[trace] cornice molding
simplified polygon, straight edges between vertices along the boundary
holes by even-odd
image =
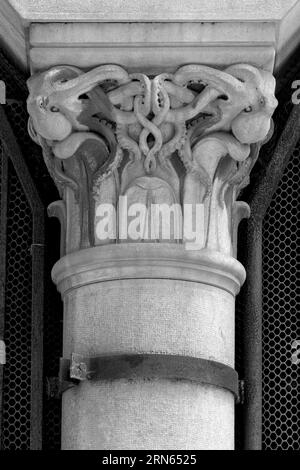
[[[128,21],[140,22],[147,21],[151,22],[202,21],[278,21],[282,20],[295,5],[298,0],[242,0],[210,0],[209,2],[201,0],[126,0],[126,3],[122,0],[88,0],[84,2],[78,0],[25,0],[8,0],[24,23],[39,22],[75,21],[110,22]]]
[[[18,64],[22,68],[34,72],[61,63],[87,68],[95,67],[101,63],[118,63],[133,71],[140,61],[151,64],[152,55],[157,61],[157,70],[143,70],[147,73],[157,74],[161,65],[158,60],[161,55],[163,63],[171,61],[171,65],[194,61],[195,56],[199,62],[218,67],[223,67],[231,63],[244,61],[271,71],[275,65],[276,71],[298,45],[300,14],[300,0],[294,0],[210,0],[171,1],[159,0],[114,0],[88,0],[84,2],[77,0],[3,0],[0,4],[0,44]],[[82,37],[82,43],[77,41]]]

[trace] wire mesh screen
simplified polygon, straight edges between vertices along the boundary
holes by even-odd
[[[19,180],[11,163],[9,161],[7,225],[6,270],[5,301],[4,334],[7,353],[7,365],[4,369],[3,390],[2,439],[2,449],[7,450],[29,449],[30,445],[30,431],[31,375],[31,270],[31,260],[30,249],[32,241],[32,214],[25,195]]]
[[[57,219],[48,219],[46,222],[46,243],[47,249],[46,253],[45,278],[45,285],[46,289],[44,319],[44,377],[57,377],[59,373],[59,359],[62,355],[62,301],[51,278],[51,269],[59,257],[59,239],[60,227]],[[44,392],[43,413],[43,449],[51,450],[60,449],[61,441],[61,400],[54,398],[49,398]]]
[[[31,382],[32,378],[31,361],[31,347],[32,333],[31,326],[32,304],[32,258],[30,252],[32,241],[32,211],[13,164],[9,161],[8,176],[8,210],[6,223],[7,229],[7,242],[6,249],[7,266],[5,284],[5,341],[7,345],[7,363],[4,368],[3,403],[3,411],[1,443],[2,448],[6,450],[31,449],[30,434],[34,422],[31,413]],[[62,347],[62,302],[51,279],[51,268],[59,257],[60,236],[58,223],[52,219],[47,222],[46,259],[44,272],[45,300],[44,311],[43,366],[44,384],[47,377],[58,376],[59,359]],[[49,177],[45,178],[41,150],[30,140],[27,130],[26,102],[9,99],[5,106],[5,113],[23,154],[26,166],[31,167],[31,174],[42,197],[46,207],[49,200],[57,199],[49,189]],[[60,449],[61,400],[49,399],[44,386],[43,401],[43,449]],[[37,165],[39,160],[42,165]]]
[[[300,158],[300,141],[287,167],[267,213],[263,227],[263,376],[263,449],[268,450],[300,449],[299,393],[298,378],[299,366],[292,363],[292,344],[295,340],[300,339],[299,292],[296,285],[297,269],[297,246],[298,238],[297,227],[299,192]]]

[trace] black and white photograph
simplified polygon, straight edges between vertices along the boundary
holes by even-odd
[[[185,465],[201,468],[203,451],[257,452],[260,456],[300,450],[300,329],[298,272],[300,143],[300,0],[0,0],[0,451],[0,463],[19,455],[21,464],[41,456],[43,466],[52,455],[59,463],[62,450],[86,452],[73,454],[75,464],[133,468],[145,465]]]

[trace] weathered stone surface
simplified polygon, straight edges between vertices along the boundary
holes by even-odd
[[[75,351],[84,357],[105,356],[113,354],[170,354],[214,360],[234,368],[234,303],[236,290],[244,277],[243,267],[234,259],[219,254],[219,259],[210,252],[184,252],[179,245],[124,244],[83,250],[61,259],[54,268],[53,276],[58,285],[64,300],[64,357],[68,357]],[[91,381],[63,393],[63,449],[234,449],[234,396],[225,389],[187,381],[149,380],[121,380],[115,381]]]
[[[87,72],[71,66],[58,66],[30,77],[28,107],[30,115],[29,130],[32,138],[42,146],[45,161],[63,199],[50,205],[50,215],[58,216],[62,224],[61,258],[53,268],[53,277],[64,300],[64,358],[74,353],[87,357],[118,355],[157,354],[196,358],[234,368],[234,300],[245,277],[244,269],[236,259],[237,230],[240,219],[249,216],[249,206],[238,199],[240,190],[245,186],[262,144],[271,131],[271,116],[277,104],[274,94],[275,80],[270,72],[245,64],[232,65],[223,70],[195,64],[180,67],[175,73],[164,72],[151,77],[143,73],[130,73],[118,65],[101,65]],[[68,449],[234,449],[234,394],[220,384],[152,376],[110,380],[88,380],[65,392],[63,398],[62,447]],[[157,214],[152,220],[152,207],[164,207],[163,222],[172,209],[173,221],[161,226]],[[129,230],[131,209],[138,205],[146,210],[135,220],[135,232]],[[107,214],[108,238],[101,238],[102,207],[112,208]],[[192,243],[184,228],[196,221]]]
[[[234,63],[245,61],[272,71],[275,64],[277,70],[297,45],[299,33],[300,3],[296,0],[210,0],[174,1],[153,0],[101,1],[61,0],[58,5],[57,0],[5,0],[0,3],[0,39],[2,44],[24,69],[34,71],[43,70],[60,63],[89,68],[109,62],[120,64],[128,70],[154,74],[160,73],[162,67],[166,70],[174,72],[178,64],[196,62],[221,67]]]
[[[128,74],[121,66],[104,65],[85,73],[75,67],[59,66],[31,77],[28,83],[29,88],[28,109],[30,116],[29,128],[32,136],[43,148],[45,161],[64,199],[65,209],[59,213],[60,220],[65,215],[62,246],[69,252],[104,243],[144,240],[163,241],[163,234],[158,226],[155,238],[149,236],[152,220],[148,212],[142,221],[146,230],[134,239],[120,236],[123,229],[123,214],[120,207],[120,196],[127,199],[126,209],[140,202],[150,211],[153,205],[177,206],[179,220],[178,228],[171,226],[168,241],[185,240],[182,230],[186,221],[185,206],[203,206],[200,224],[203,234],[197,238],[197,249],[207,248],[234,256],[236,248],[236,234],[239,220],[248,214],[246,205],[236,201],[240,190],[247,183],[249,173],[256,160],[260,146],[270,131],[272,114],[277,104],[274,94],[275,80],[269,72],[244,64],[231,66],[223,71],[196,64],[180,67],[174,74],[163,73],[153,78],[141,73]],[[110,214],[111,237],[106,240],[99,235],[99,218],[104,204],[111,204],[114,212]],[[180,168],[180,159],[184,167]]]

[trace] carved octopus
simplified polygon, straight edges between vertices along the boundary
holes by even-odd
[[[211,192],[215,173],[211,171],[211,152],[205,150],[206,143],[197,152],[193,152],[201,140],[213,134],[216,139],[217,134],[230,143],[230,149],[242,148],[243,159],[231,157],[234,161],[221,189],[220,201],[227,185],[241,185],[257,157],[256,144],[264,140],[269,133],[272,114],[278,103],[274,97],[275,81],[270,73],[246,64],[237,64],[229,67],[223,71],[200,65],[189,65],[179,68],[175,74],[162,74],[152,79],[143,74],[129,74],[121,67],[114,65],[100,66],[86,73],[74,67],[68,66],[55,67],[29,79],[28,85],[30,93],[27,104],[30,116],[29,128],[32,138],[42,145],[47,166],[60,190],[66,186],[70,187],[81,203],[82,226],[86,226],[85,213],[89,211],[89,243],[93,244],[93,224],[94,214],[90,212],[93,205],[92,197],[99,204],[104,196],[103,179],[110,178],[109,186],[114,199],[135,184],[133,179],[145,177],[151,178],[160,177],[168,183],[179,201],[179,179],[170,158],[177,149],[189,174],[195,176],[201,188],[198,192],[203,199]],[[117,170],[124,155],[124,149],[130,158],[123,169],[120,182]]]
[[[174,76],[175,83],[185,86],[198,83],[206,86],[192,103],[182,109],[172,111],[168,119],[181,119],[182,112],[189,119],[187,140],[179,153],[188,171],[197,173],[202,184],[210,191],[211,178],[202,163],[193,159],[193,148],[204,136],[217,131],[227,132],[235,138],[237,142],[246,145],[255,144],[266,139],[271,127],[271,117],[278,103],[274,96],[275,86],[275,80],[271,73],[256,68],[246,64],[239,64],[228,67],[225,71],[214,70],[204,66],[193,65],[182,67]]]
[[[128,74],[119,66],[102,66],[86,73],[74,67],[68,66],[59,66],[34,76],[28,80],[29,96],[27,102],[28,111],[30,115],[29,124],[29,131],[32,138],[42,146],[45,160],[49,171],[60,191],[61,195],[65,187],[71,187],[80,206],[81,228],[81,246],[94,245],[93,225],[94,215],[94,204],[92,200],[92,188],[95,181],[108,176],[114,172],[120,162],[121,157],[111,123],[115,119],[113,106],[102,89],[98,84],[110,84],[114,87],[128,81]]]

